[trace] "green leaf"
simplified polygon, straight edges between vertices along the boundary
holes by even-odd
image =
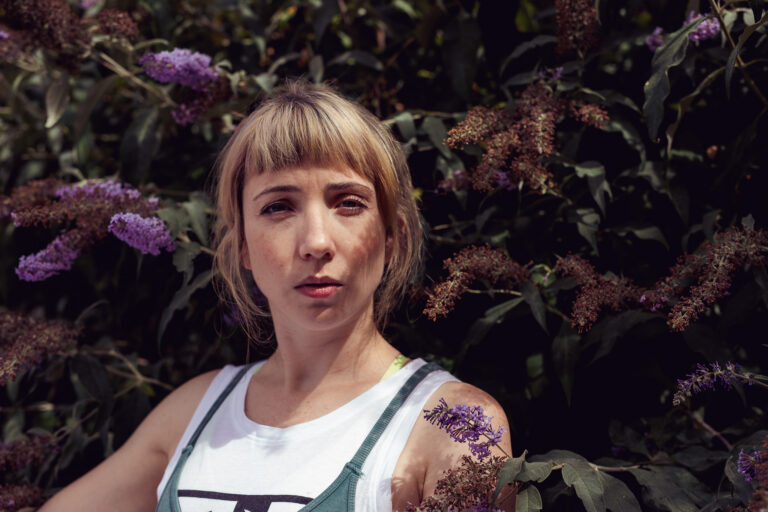
[[[609,425],[609,437],[612,443],[617,446],[627,448],[630,452],[641,455],[650,459],[651,456],[644,439],[639,433],[630,427],[621,423],[617,420],[612,420]]]
[[[679,467],[649,466],[648,469],[633,468],[628,470],[645,490],[644,499],[656,509],[671,512],[698,512],[700,508],[710,500],[712,496],[710,491],[688,471]]]
[[[613,116],[606,124],[603,131],[610,132],[618,132],[631,147],[639,153],[641,165],[645,163],[646,159],[646,151],[645,146],[636,127],[628,121],[619,117]]]
[[[667,155],[671,154],[673,141],[676,132],[681,122],[684,115],[688,110],[696,98],[724,72],[725,67],[722,67],[712,72],[698,85],[694,91],[681,99],[677,107],[677,119],[669,125],[666,131],[667,143]]]
[[[542,510],[543,508],[543,504],[541,496],[537,488],[533,485],[529,485],[517,494],[515,504],[515,512],[528,512]]]
[[[277,82],[278,78],[275,74],[266,72],[264,72],[254,77],[254,82],[266,92],[271,92]]]
[[[634,495],[624,482],[604,472],[600,471],[598,475],[604,491],[605,504],[608,510],[615,512],[641,512],[642,510],[639,503]]]
[[[71,358],[70,362],[72,370],[78,377],[81,383],[88,393],[95,399],[103,403],[108,403],[112,401],[113,394],[111,385],[109,381],[105,370],[100,362],[92,356],[84,353],[79,353]]]
[[[589,364],[594,363],[611,352],[617,340],[623,337],[636,326],[649,320],[658,317],[658,315],[650,312],[634,310],[630,310],[614,315],[608,316],[600,320],[586,336],[585,341],[585,346],[590,346],[598,342],[601,344]]]
[[[524,451],[521,456],[508,459],[503,463],[497,477],[496,487],[491,502],[495,503],[502,489],[507,485],[516,481],[516,477],[520,472],[526,456],[527,451]]]
[[[169,232],[174,236],[180,233],[186,233],[190,225],[190,220],[189,215],[185,209],[177,206],[170,206],[156,211],[156,215],[165,222],[168,227]]]
[[[443,141],[445,140],[447,132],[443,121],[433,116],[427,116],[421,124],[421,129],[426,133],[430,141],[441,154],[443,156],[447,159],[451,158],[452,154],[448,147],[444,145]]]
[[[322,38],[327,27],[335,15],[339,13],[339,4],[337,0],[322,0],[318,7],[315,8],[313,12],[313,27],[315,38],[315,42],[316,46],[319,46]]]
[[[699,445],[692,445],[679,452],[672,454],[672,458],[678,463],[697,472],[702,472],[717,464],[720,464],[728,458],[728,452],[717,450],[711,450]]]
[[[626,226],[622,227],[613,228],[613,232],[621,236],[625,236],[630,233],[634,234],[638,238],[642,240],[653,240],[662,244],[668,250],[670,249],[669,245],[660,229],[656,226],[635,227]]]
[[[509,56],[505,59],[500,68],[499,75],[503,74],[506,68],[511,62],[530,50],[549,44],[557,42],[557,37],[551,35],[544,34],[534,37],[532,40],[524,42],[518,45]]]
[[[182,241],[176,243],[176,249],[173,254],[173,264],[178,271],[184,274],[183,281],[185,286],[193,276],[194,268],[193,262],[195,258],[201,251],[201,246],[194,242],[186,242]]]
[[[323,58],[321,54],[317,54],[312,57],[309,63],[309,74],[311,78],[313,83],[318,84],[322,83],[324,72]]]
[[[605,512],[606,508],[604,496],[604,491],[599,471],[591,466],[587,461],[570,460],[562,467],[562,477],[566,485],[574,487],[577,495],[581,500],[587,512]]]
[[[525,281],[521,283],[520,288],[524,300],[530,307],[533,315],[537,322],[545,332],[547,332],[546,315],[546,308],[538,287],[530,281]]]
[[[661,47],[656,50],[651,63],[652,69],[651,76],[644,86],[645,100],[643,107],[643,111],[645,115],[650,138],[655,140],[664,115],[664,103],[670,91],[670,84],[668,74],[671,68],[680,64],[684,59],[689,42],[688,35],[695,30],[699,23],[707,18],[702,17],[684,26],[666,37]]]
[[[520,473],[516,476],[516,480],[522,482],[530,482],[534,481],[538,482],[542,482],[548,478],[553,468],[554,463],[550,461],[546,462],[533,462],[525,461],[522,465]]]
[[[567,217],[569,222],[576,223],[578,232],[590,245],[595,253],[598,254],[597,240],[596,235],[600,221],[600,217],[593,208],[579,208],[568,212]]]
[[[209,228],[208,223],[208,215],[205,211],[211,208],[206,196],[200,192],[193,192],[190,197],[189,201],[183,203],[182,206],[187,213],[189,217],[191,227],[200,242],[204,244],[208,244],[208,232]]]
[[[69,104],[70,98],[69,74],[62,72],[51,83],[46,92],[45,99],[46,115],[45,128],[50,129],[56,125],[65,111]]]
[[[609,185],[605,177],[605,169],[603,165],[596,161],[587,161],[573,166],[578,177],[582,178],[586,178],[591,195],[602,211],[603,217],[606,215],[606,207],[605,196],[606,194],[612,198],[612,193]]]
[[[393,118],[404,141],[408,142],[412,140],[416,137],[416,128],[413,116],[410,112],[405,111],[398,114]]]
[[[197,276],[191,283],[183,285],[176,293],[169,304],[165,309],[162,314],[158,330],[157,341],[159,346],[165,330],[175,311],[180,309],[187,305],[193,293],[199,289],[206,287],[210,283],[213,273],[209,270]]]
[[[156,107],[140,109],[124,134],[120,149],[120,158],[122,166],[122,175],[130,182],[141,182],[149,167],[150,163],[160,145],[160,137],[157,129],[158,111]]]
[[[473,83],[474,83],[478,65],[478,53],[482,40],[482,34],[478,21],[467,14],[463,14],[451,20],[445,28],[443,39],[443,58],[452,87],[458,96],[465,100],[469,99]]]
[[[568,405],[570,406],[574,381],[576,363],[579,357],[581,336],[572,329],[569,322],[563,322],[560,331],[553,341],[552,347],[553,361],[554,367],[564,391]]]
[[[753,24],[745,28],[745,29],[740,36],[736,45],[731,52],[726,63],[725,69],[726,91],[726,97],[730,99],[730,86],[734,68],[742,48],[751,35],[763,25],[768,23],[768,13],[758,22]]]
[[[461,361],[469,348],[478,344],[485,338],[493,326],[503,321],[505,315],[510,311],[523,302],[523,297],[518,297],[501,303],[487,310],[483,317],[473,322],[464,340],[460,351],[456,358],[457,361]]]
[[[371,68],[377,71],[383,71],[384,67],[380,60],[370,53],[360,50],[351,50],[341,54],[329,61],[327,65],[330,66],[337,64],[352,65],[360,64]]]
[[[103,96],[115,83],[119,77],[113,74],[97,82],[88,89],[85,100],[79,105],[74,125],[74,140],[79,140],[83,132],[89,121],[92,112]]]

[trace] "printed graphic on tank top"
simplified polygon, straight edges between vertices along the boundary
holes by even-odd
[[[419,358],[339,408],[317,419],[284,428],[269,427],[252,421],[244,414],[245,395],[250,378],[263,362],[255,365],[239,381],[203,430],[183,468],[178,485],[178,502],[183,512],[296,512],[322,493],[338,477],[341,470],[353,457],[386,407],[403,385],[425,362]],[[443,383],[457,380],[447,372],[439,370],[429,374],[411,393],[397,412],[363,464],[352,507],[357,511],[391,510],[391,478],[397,461],[415,421],[420,417],[425,401]],[[158,488],[160,496],[184,446],[214,401],[241,367],[226,366],[215,378],[194,415]]]

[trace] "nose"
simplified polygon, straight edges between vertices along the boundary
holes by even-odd
[[[334,240],[332,234],[332,220],[323,209],[308,209],[304,214],[298,249],[300,257],[304,259],[331,260],[335,254]]]

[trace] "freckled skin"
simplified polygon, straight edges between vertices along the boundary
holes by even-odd
[[[325,330],[339,327],[346,322],[351,322],[373,306],[373,294],[382,276],[389,239],[380,215],[373,184],[365,178],[349,170],[318,168],[291,168],[272,173],[253,174],[246,179],[243,191],[243,208],[245,243],[244,265],[251,270],[255,281],[267,299],[275,323],[296,325],[304,328]],[[337,292],[328,299],[309,298],[297,291],[296,286],[309,276],[331,278],[342,283]],[[340,184],[349,184],[348,187],[333,189]]]

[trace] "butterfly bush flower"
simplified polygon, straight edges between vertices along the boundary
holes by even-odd
[[[741,450],[738,457],[737,464],[737,470],[745,479],[748,482],[755,480],[756,474],[756,465],[762,462],[762,455],[760,451],[755,451],[751,453]]]
[[[69,233],[65,232],[56,238],[47,246],[42,250],[36,253],[25,256],[21,256],[15,271],[19,279],[30,282],[41,281],[70,269],[79,254],[79,250],[73,246],[73,237]]]
[[[662,34],[663,30],[662,27],[656,27],[652,33],[646,37],[645,42],[646,45],[651,52],[655,52],[658,48],[662,46],[664,39]]]
[[[0,485],[0,510],[4,511],[13,512],[19,511],[28,507],[35,508],[40,505],[45,501],[45,496],[42,489],[34,485],[22,483],[10,484]]]
[[[432,424],[446,431],[455,442],[467,443],[470,450],[478,459],[482,460],[491,455],[490,446],[497,446],[506,430],[503,426],[499,426],[495,431],[492,427],[491,422],[492,418],[485,415],[481,406],[470,406],[462,404],[449,408],[445,400],[441,398],[438,405],[433,410],[424,410],[426,419]],[[481,437],[485,437],[486,441],[480,441]]]
[[[673,397],[673,405],[678,406],[688,398],[701,391],[714,389],[717,384],[727,389],[731,389],[734,383],[741,380],[751,385],[753,381],[754,374],[744,372],[740,366],[728,361],[723,369],[717,361],[708,366],[699,364],[694,372],[688,374],[686,379],[679,379],[677,382],[677,390]]]
[[[0,39],[7,39],[9,38],[9,34],[5,31],[1,29],[0,30]]]
[[[139,64],[150,77],[162,83],[177,83],[201,91],[211,82],[218,78],[218,72],[210,67],[211,57],[207,55],[187,49],[176,48],[172,51],[165,51],[157,53],[147,53],[140,59]]]
[[[165,249],[171,253],[175,248],[174,242],[163,221],[156,217],[145,218],[133,213],[117,213],[111,219],[108,230],[119,239],[145,254],[159,255],[161,249]]]
[[[703,21],[698,25],[695,31],[690,33],[688,38],[696,43],[700,41],[716,37],[720,32],[720,24],[717,18],[711,17]],[[686,19],[684,24],[686,25],[703,17],[703,15],[692,11]]]

